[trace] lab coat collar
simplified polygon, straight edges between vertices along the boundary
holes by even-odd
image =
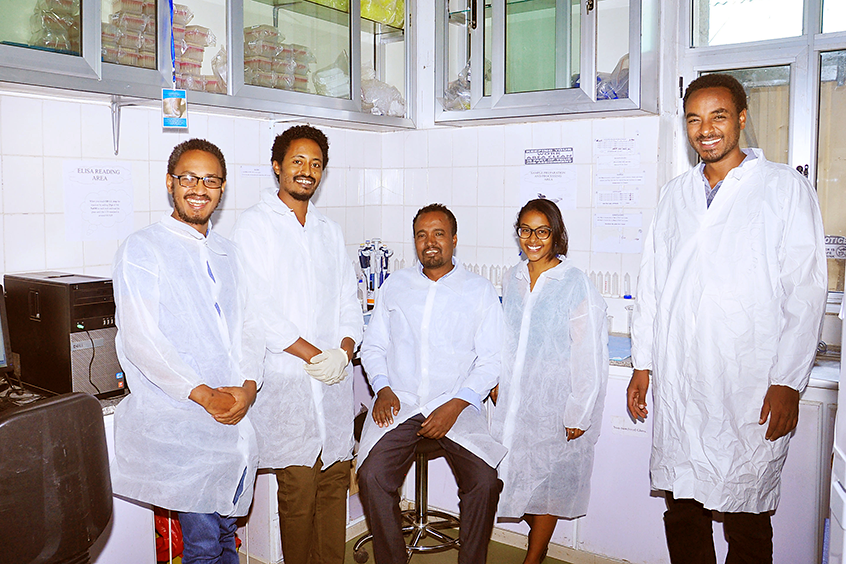
[[[268,205],[275,212],[283,216],[287,215],[296,218],[294,213],[278,196],[278,189],[272,188],[268,188],[261,193],[261,200]],[[318,221],[326,223],[327,219],[323,214],[318,211],[311,200],[307,204],[306,225],[311,221]]]
[[[541,274],[551,279],[562,280],[567,270],[572,266],[572,262],[565,257],[558,256],[560,263],[554,267]],[[529,280],[530,278],[528,270],[528,260],[522,260],[517,266],[516,276],[521,279],[525,280]]]
[[[748,148],[746,149],[741,149],[745,156],[744,160],[736,167],[730,171],[726,177],[735,176],[739,177],[745,174],[756,166],[761,162],[766,161],[762,150],[758,148]],[[704,174],[705,162],[701,162],[697,165],[697,169],[703,181],[707,183],[708,181]],[[718,185],[723,184],[721,180]]]
[[[454,267],[437,281],[438,282],[444,281],[444,283],[448,283],[450,278],[459,270],[464,268],[461,262],[454,255],[451,260]],[[418,261],[416,267],[419,274],[424,278],[430,282],[435,283],[424,274],[422,264]]]
[[[161,220],[162,225],[170,231],[180,236],[206,245],[212,251],[220,255],[227,255],[226,251],[212,235],[212,223],[210,219],[205,237],[192,226],[175,218],[170,214],[166,214]]]

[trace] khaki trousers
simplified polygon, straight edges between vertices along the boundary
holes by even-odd
[[[278,487],[278,507],[283,559],[286,564],[342,564],[344,560],[346,525],[346,500],[350,482],[351,461],[344,461],[335,463],[321,472],[322,462],[319,456],[314,466],[291,466],[275,470]]]

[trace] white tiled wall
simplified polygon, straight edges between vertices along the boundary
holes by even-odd
[[[577,208],[563,214],[570,234],[570,255],[582,268],[636,274],[639,256],[591,253],[593,178],[596,168],[592,140],[601,137],[636,137],[641,140],[641,164],[648,172],[637,209],[600,211],[642,211],[647,225],[657,198],[658,117],[636,117],[418,130],[381,133],[323,127],[330,140],[330,161],[314,203],[343,227],[351,257],[363,240],[380,236],[408,265],[414,261],[410,222],[419,206],[441,201],[455,211],[459,225],[458,256],[466,263],[512,265],[519,256],[512,226],[520,204],[519,183],[524,148],[573,147],[578,181]],[[243,176],[242,167],[268,166],[273,136],[290,125],[265,120],[205,114],[192,110],[188,132],[163,132],[157,109],[130,106],[122,109],[119,154],[114,156],[110,109],[105,103],[67,101],[0,90],[0,234],[0,264],[4,273],[49,269],[107,275],[119,241],[72,242],[65,238],[62,166],[66,159],[131,161],[134,190],[134,225],[136,229],[154,222],[171,209],[165,186],[166,161],[174,145],[190,137],[204,137],[219,145],[227,158],[228,180],[225,196],[214,220],[217,229],[226,236],[240,212],[258,201],[260,191],[273,185],[272,179]]]

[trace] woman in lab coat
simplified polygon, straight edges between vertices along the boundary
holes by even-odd
[[[515,226],[524,260],[508,271],[503,281],[503,305],[506,324],[503,355],[503,372],[497,392],[492,432],[509,450],[498,468],[504,487],[499,504],[499,517],[524,519],[530,526],[525,564],[538,563],[543,559],[558,519],[579,517],[586,513],[595,445],[599,432],[608,372],[606,304],[585,274],[567,259],[567,234],[557,205],[549,200],[537,199],[529,202],[520,210]]]

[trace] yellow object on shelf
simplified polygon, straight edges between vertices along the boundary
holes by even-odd
[[[397,28],[403,28],[404,24],[404,0],[361,0],[361,17]],[[314,3],[318,4],[342,11],[349,12],[349,0],[310,0]]]

